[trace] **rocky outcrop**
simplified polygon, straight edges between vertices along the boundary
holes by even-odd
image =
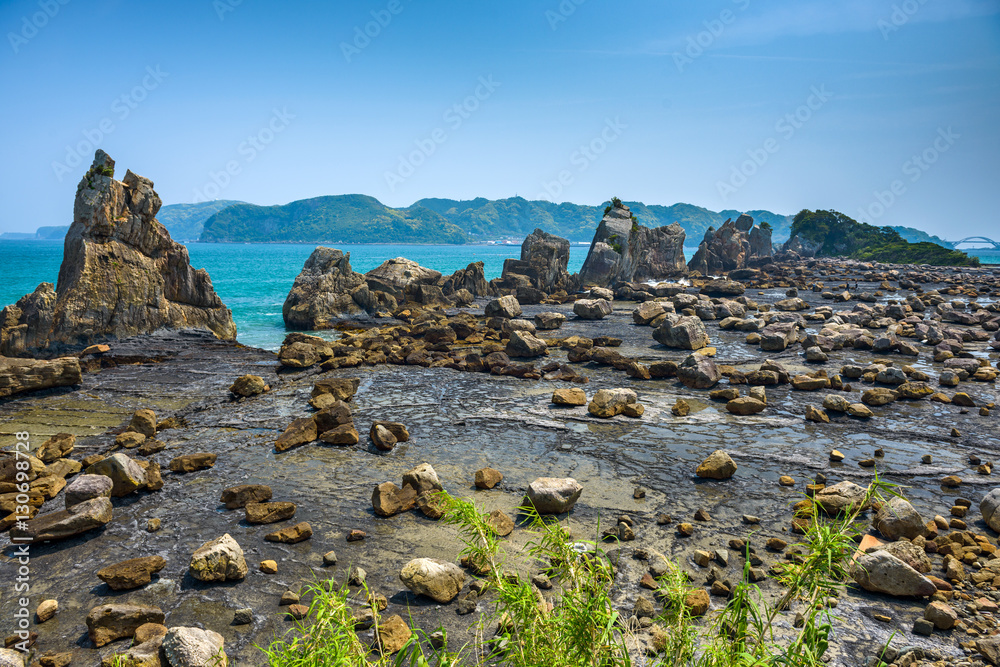
[[[744,214],[739,216],[734,223],[730,218],[717,231],[711,226],[706,232],[697,252],[688,264],[688,269],[706,275],[715,275],[745,268],[754,259],[771,257],[773,253],[771,243],[771,229],[769,225],[754,226],[754,221],[751,216]]]
[[[114,180],[114,162],[103,150],[97,150],[94,163],[77,187],[73,222],[67,234],[57,287],[44,282],[32,293],[0,312],[0,354],[7,356],[43,355],[162,329],[205,328],[221,339],[236,339],[236,329],[231,313],[215,292],[207,271],[192,269],[186,248],[172,240],[165,227],[154,218],[162,203],[151,181],[128,171],[122,181]]]
[[[312,330],[327,329],[342,321],[367,320],[381,308],[395,308],[395,302],[369,290],[364,276],[352,270],[350,263],[350,253],[344,253],[339,250],[320,246],[315,249],[296,278],[282,308],[283,319],[287,327],[295,329]]]
[[[484,263],[480,261],[469,264],[465,269],[460,269],[445,279],[441,289],[446,296],[450,296],[463,289],[467,291],[474,297],[483,297],[489,295],[489,287],[485,278]]]
[[[798,235],[794,235],[782,247],[783,253],[793,253],[798,256],[803,257],[814,257],[822,248],[823,244],[814,242]]]
[[[445,299],[441,286],[443,282],[441,273],[421,266],[414,261],[400,257],[387,260],[364,276],[370,290],[390,295],[400,302],[410,301],[428,305],[439,303],[445,304],[450,303]]]
[[[0,399],[17,393],[28,392],[55,387],[79,384],[82,379],[81,368],[77,357],[58,358],[50,361],[40,360],[16,359],[0,357]],[[9,309],[3,309],[5,314]]]
[[[377,317],[390,317],[400,304],[410,302],[426,305],[447,305],[470,302],[473,297],[487,296],[488,290],[482,262],[476,262],[444,279],[440,273],[403,258],[391,259],[363,275],[352,270],[349,254],[339,250],[320,246],[313,251],[293,285],[283,306],[283,317],[287,327],[302,330],[319,330],[332,328],[341,323],[366,323]]]
[[[589,252],[578,277],[579,286],[596,286],[609,287],[619,282],[645,281],[679,275],[685,270],[683,247],[685,232],[678,223],[653,229],[638,225],[631,215],[630,209],[618,200],[614,200],[598,227]]]
[[[494,294],[513,294],[526,303],[535,302],[541,299],[530,299],[531,290],[546,294],[551,294],[559,291],[572,292],[576,287],[574,279],[567,270],[569,258],[570,244],[568,240],[545,232],[536,228],[533,233],[527,236],[522,244],[520,259],[505,259],[501,278],[491,281],[490,286]]]

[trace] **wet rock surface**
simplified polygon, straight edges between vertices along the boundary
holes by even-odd
[[[443,625],[454,642],[470,640],[469,621],[406,589],[397,575],[415,557],[455,562],[461,547],[453,528],[414,510],[381,518],[372,507],[372,489],[390,479],[434,485],[422,464],[429,463],[440,486],[514,518],[531,482],[540,476],[574,478],[584,489],[570,512],[558,517],[580,535],[590,535],[609,516],[629,515],[635,540],[614,549],[626,555],[645,548],[679,560],[701,586],[698,611],[719,607],[693,552],[729,550],[724,578],[737,579],[744,565],[729,541],[750,539],[762,561],[762,573],[796,546],[791,507],[820,475],[827,489],[845,481],[864,487],[875,476],[907,485],[906,497],[922,518],[942,517],[937,534],[962,542],[913,538],[935,544],[930,574],[954,588],[948,600],[965,614],[970,604],[979,609],[946,634],[913,635],[914,620],[923,619],[928,602],[853,589],[838,601],[831,665],[864,665],[895,631],[894,646],[910,645],[956,657],[974,636],[964,632],[990,620],[995,572],[981,541],[966,546],[956,520],[995,547],[996,534],[977,509],[996,483],[987,464],[998,455],[996,415],[977,411],[998,400],[995,382],[971,379],[985,363],[997,364],[992,335],[981,337],[982,326],[903,316],[873,329],[894,301],[910,304],[917,291],[900,287],[909,274],[857,265],[849,271],[822,262],[747,285],[745,298],[765,307],[787,299],[793,286],[807,310],[747,310],[739,320],[802,316],[794,338],[783,350],[767,351],[748,341],[749,329],[701,318],[715,356],[696,355],[688,376],[746,394],[766,387],[766,409],[754,415],[734,415],[706,389],[686,386],[676,375],[690,353],[658,346],[650,327],[635,323],[636,301],[613,300],[611,314],[601,321],[568,318],[553,343],[542,363],[563,364],[590,381],[579,385],[529,377],[447,367],[430,351],[425,365],[405,361],[325,369],[319,361],[306,369],[283,368],[272,353],[235,346],[202,334],[177,332],[140,337],[112,345],[99,372],[84,373],[79,390],[57,388],[0,401],[0,445],[11,447],[16,432],[28,431],[35,448],[59,432],[76,435],[72,459],[116,454],[114,440],[140,409],[152,409],[167,428],[156,428],[163,451],[129,457],[138,467],[150,461],[163,469],[161,491],[135,490],[109,499],[114,517],[103,527],[57,542],[32,545],[32,567],[45,574],[32,583],[39,598],[59,599],[59,614],[37,628],[39,650],[70,651],[85,665],[124,642],[97,649],[80,635],[88,610],[110,602],[162,608],[172,627],[203,627],[221,635],[232,663],[261,664],[255,643],[265,643],[288,627],[279,599],[317,576],[346,582],[360,566],[370,586],[390,601],[385,617],[400,613],[427,630]],[[295,419],[317,420],[310,402],[322,395],[347,402],[354,422],[367,426],[381,420],[406,424],[410,438],[381,453],[366,438],[354,446],[333,446],[313,440],[279,453],[273,445]],[[871,408],[867,422],[827,406],[830,424],[802,418],[810,404],[862,405],[862,392],[879,386],[877,375],[889,366],[948,395],[964,392],[977,408],[917,398],[900,398]],[[997,313],[967,304],[994,305],[993,295],[960,293],[997,282],[936,269],[922,281],[924,301],[963,301],[962,313],[987,321]],[[199,581],[188,572],[195,550],[228,533],[254,567],[227,581]],[[592,416],[578,400],[553,405],[553,390],[581,386],[590,399],[600,390],[630,389],[645,408],[642,418]],[[167,563],[150,583],[115,595],[92,573],[125,560],[160,555]],[[624,611],[634,607],[646,561],[621,558],[614,598]],[[267,525],[248,524],[242,509],[250,499],[267,502],[271,497],[297,506],[294,518]],[[937,385],[946,368],[937,345],[944,339],[978,365],[952,388]],[[449,345],[486,358],[507,344],[480,325]],[[873,302],[843,302],[822,316],[830,301],[806,285],[848,283],[853,293],[884,293]],[[697,465],[721,446],[739,469],[726,481],[696,478]],[[182,474],[166,471],[171,459],[199,453],[217,454],[215,466]],[[234,380],[249,373],[261,377],[272,391],[238,400],[228,391]],[[312,537],[300,542],[267,542],[265,535],[296,526],[307,521]],[[503,471],[502,485],[476,491],[471,472],[487,467]],[[675,294],[677,312],[706,300],[696,285]],[[526,319],[543,312],[572,313],[572,304],[519,305]],[[65,506],[64,490],[41,502],[39,517]],[[808,376],[824,386],[816,392],[793,389],[791,378]],[[647,379],[626,373],[624,358],[656,371]],[[825,350],[827,362],[806,362],[804,342]],[[864,346],[889,332],[897,342],[882,352]],[[230,625],[238,610],[255,609],[250,624]],[[255,568],[263,559],[278,562],[278,573],[267,575]],[[833,320],[836,310],[864,314],[854,322]],[[220,502],[224,488],[256,484],[255,491],[231,492]],[[617,348],[593,345],[601,336],[621,340]],[[825,496],[850,503],[850,487]],[[518,545],[528,538],[518,526],[507,539]],[[763,548],[770,538],[787,543],[782,552]],[[899,341],[915,345],[918,357],[900,353]],[[767,595],[780,593],[773,581],[761,580]],[[0,580],[9,584],[13,570],[6,562]],[[156,533],[142,529],[154,518],[162,524]],[[15,629],[10,618],[0,620],[5,635]],[[967,507],[965,517],[954,516],[953,507]],[[700,509],[711,521],[693,520]],[[358,530],[365,539],[346,540]]]

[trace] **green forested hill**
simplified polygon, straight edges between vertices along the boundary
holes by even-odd
[[[361,195],[341,195],[320,197],[292,202],[281,206],[258,206],[250,204],[236,204],[216,213],[205,222],[201,240],[211,242],[298,242],[321,243],[434,243],[460,244],[469,241],[468,234],[436,212],[418,205],[403,209],[389,208],[372,197]]]
[[[893,226],[890,228],[898,233],[905,240],[911,243],[927,242],[936,244],[945,248],[952,249],[953,244],[935,235],[931,235],[921,230],[910,227],[898,226]]]
[[[542,200],[530,201],[520,197],[497,200],[478,198],[473,200],[427,199],[419,200],[416,204],[433,210],[446,217],[476,239],[491,239],[509,236],[523,237],[538,227],[573,241],[590,241],[608,203],[592,206],[568,203],[558,204]],[[689,245],[696,245],[710,226],[717,228],[728,218],[738,218],[739,211],[716,212],[697,206],[681,203],[670,206],[647,205],[640,202],[626,201],[639,223],[648,227],[659,227],[677,222],[685,228]],[[757,221],[769,221],[773,228],[775,241],[781,241],[788,238],[792,218],[767,211],[748,211]]]
[[[803,210],[796,215],[791,228],[792,236],[798,236],[820,246],[817,255],[830,257],[834,256],[901,264],[912,263],[945,266],[978,266],[978,258],[969,256],[960,251],[948,249],[930,242],[909,243],[892,227],[879,227],[864,223],[860,223],[837,211]]]
[[[191,241],[200,239],[204,222],[215,213],[231,205],[244,203],[230,200],[214,200],[209,202],[173,204],[162,206],[156,217],[168,230],[172,238],[177,241]]]

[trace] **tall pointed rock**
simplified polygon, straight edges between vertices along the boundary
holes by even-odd
[[[0,312],[0,355],[13,356],[42,355],[166,328],[206,328],[222,339],[236,339],[236,329],[232,315],[215,292],[207,271],[192,269],[186,247],[173,241],[165,227],[154,218],[162,203],[150,180],[128,171],[121,182],[114,179],[114,161],[102,150],[96,151],[94,163],[79,184],[74,205],[74,218],[65,240],[64,255],[55,291],[50,283],[43,283],[32,293]]]

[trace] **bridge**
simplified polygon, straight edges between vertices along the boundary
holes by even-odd
[[[980,236],[974,236],[972,237],[968,237],[952,243],[953,248],[958,248],[959,245],[966,244],[986,244],[991,245],[995,249],[1000,250],[1000,242],[995,241],[986,237]]]

